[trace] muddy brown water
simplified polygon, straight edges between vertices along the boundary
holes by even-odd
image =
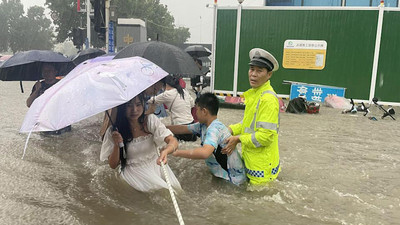
[[[372,121],[360,114],[341,114],[341,110],[321,107],[319,115],[304,114],[300,115],[282,113],[279,137],[282,170],[277,181],[265,188],[236,187],[211,176],[202,160],[192,160],[169,157],[170,166],[177,176],[185,192],[176,196],[185,224],[354,224],[400,224],[400,125],[398,120],[380,119],[382,113],[373,106],[369,115],[377,117],[379,121]],[[36,134],[31,135],[25,159],[20,159],[27,135],[18,133],[27,109],[24,103],[34,82],[24,82],[26,93],[20,93],[19,82],[0,82],[0,117],[2,122],[0,126],[0,224],[160,224],[179,224],[167,190],[148,194],[138,192],[118,179],[108,165],[99,161],[100,145],[98,132],[103,115],[98,115],[72,125],[72,132],[62,135],[49,137]],[[240,121],[244,110],[222,108],[219,113],[220,120],[226,124]],[[195,147],[200,143],[181,143],[182,149]]]

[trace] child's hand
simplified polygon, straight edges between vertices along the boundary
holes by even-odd
[[[156,110],[156,105],[153,103],[148,103],[148,108],[145,113],[146,115],[153,114]]]

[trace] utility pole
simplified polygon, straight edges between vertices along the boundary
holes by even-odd
[[[112,0],[105,0],[105,19],[106,33],[105,37],[106,45],[106,51],[108,54],[109,50],[109,31],[110,15],[110,1]]]
[[[90,17],[91,5],[90,0],[86,0],[86,5],[87,21],[87,35],[86,44],[87,42],[86,48],[89,48],[90,47],[91,39],[91,22]]]

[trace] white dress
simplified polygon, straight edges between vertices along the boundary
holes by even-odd
[[[127,163],[121,174],[122,178],[135,189],[143,192],[147,192],[168,187],[161,166],[157,165],[156,161],[158,157],[157,150],[157,146],[165,145],[164,138],[172,134],[170,130],[167,129],[155,115],[148,115],[147,128],[151,134],[135,138],[127,144]],[[100,160],[102,161],[106,161],[113,150],[114,144],[112,137],[112,130],[110,126],[106,132],[101,149]],[[165,166],[172,186],[176,190],[181,190],[181,185],[168,165]]]

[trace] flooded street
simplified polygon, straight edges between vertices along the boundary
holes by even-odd
[[[361,114],[341,114],[341,110],[321,107],[319,115],[281,113],[279,141],[282,170],[276,182],[260,190],[247,187],[236,187],[211,175],[203,160],[193,160],[169,157],[169,165],[181,183],[184,193],[178,194],[177,199],[185,224],[234,224],[238,225],[255,224],[372,224],[398,224],[400,220],[400,117],[396,114],[398,120],[394,121],[389,118],[380,119],[382,113],[373,105],[369,116],[375,116],[379,121],[370,120]],[[23,82],[25,93],[21,93],[18,82],[0,82],[0,117],[2,122],[0,126],[0,223],[5,225],[30,224],[52,225],[57,224],[86,224],[90,225],[129,224],[179,224],[168,190],[147,194],[136,191],[118,178],[113,170],[105,163],[99,160],[101,143],[99,133],[103,115],[98,115],[72,125],[72,132],[57,136],[45,136],[35,133],[31,135],[25,157],[21,159],[27,135],[18,132],[28,109],[25,104],[34,82]],[[243,110],[221,108],[218,118],[227,125],[242,120]],[[192,148],[200,145],[198,141],[194,143],[180,143],[180,149]],[[395,107],[396,112],[400,114],[400,107]]]

